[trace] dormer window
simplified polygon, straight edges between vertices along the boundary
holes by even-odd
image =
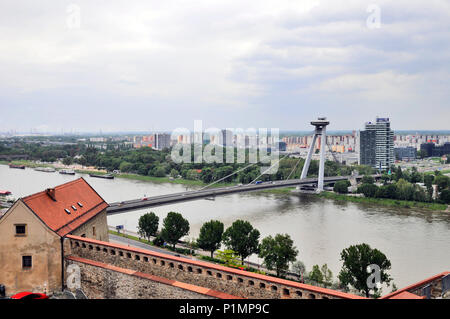
[[[67,214],[71,214],[70,210],[66,208],[67,209],[64,209]]]
[[[71,206],[74,211],[76,211],[78,209],[73,205]]]
[[[83,205],[79,202],[77,203],[79,207],[83,207]]]

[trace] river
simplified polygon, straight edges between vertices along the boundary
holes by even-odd
[[[327,263],[335,279],[341,267],[340,252],[350,245],[364,242],[381,251],[391,260],[392,268],[390,272],[397,287],[401,288],[441,272],[450,270],[450,213],[443,212],[393,208],[319,198],[313,195],[255,193],[240,193],[217,198],[213,201],[209,200],[200,200],[180,203],[109,216],[108,224],[114,226],[121,224],[127,229],[136,231],[139,217],[145,212],[154,211],[160,218],[160,225],[168,212],[173,211],[181,213],[190,223],[191,230],[188,238],[196,238],[203,223],[212,219],[221,220],[227,228],[237,219],[247,220],[261,232],[261,238],[279,233],[286,233],[290,235],[299,251],[298,259],[304,262],[309,271],[315,263],[320,265]],[[108,202],[112,202],[177,192],[186,190],[186,186],[178,184],[148,182],[118,178],[111,180],[92,178],[85,174],[78,174],[74,176],[34,171],[31,167],[24,170],[12,169],[5,165],[0,165],[0,189],[12,191],[14,198],[23,197],[66,182],[81,176]],[[250,261],[263,262],[256,256],[251,256]],[[384,294],[391,291],[384,289]]]

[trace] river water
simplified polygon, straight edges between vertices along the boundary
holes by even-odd
[[[251,193],[240,193],[217,198],[213,201],[209,200],[200,200],[180,203],[109,216],[108,224],[112,226],[124,225],[125,229],[136,231],[139,217],[145,212],[152,211],[160,217],[160,225],[168,212],[173,211],[181,213],[190,223],[191,230],[188,238],[196,238],[203,223],[212,219],[221,220],[227,228],[237,219],[247,220],[261,232],[261,238],[279,233],[286,233],[290,235],[299,251],[298,259],[304,262],[309,271],[314,264],[327,264],[332,271],[335,279],[341,267],[340,252],[352,244],[365,243],[380,250],[391,260],[392,268],[390,272],[396,285],[400,288],[441,272],[450,270],[450,213],[391,208],[357,203],[343,202],[319,198],[314,195]],[[77,174],[73,176],[54,173],[39,172],[29,168],[24,170],[12,169],[5,165],[0,165],[0,189],[12,191],[14,198],[23,197],[66,182],[81,176],[108,202],[112,202],[184,191],[186,186],[177,184],[146,182],[118,178],[111,180],[92,178],[85,174]],[[256,256],[251,256],[250,261],[263,262]]]

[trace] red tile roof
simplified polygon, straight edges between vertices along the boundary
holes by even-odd
[[[168,279],[161,277],[153,275],[132,270],[119,267],[113,265],[74,256],[69,256],[65,259],[72,260],[78,262],[101,268],[110,270],[128,275],[146,279],[168,285],[191,291],[196,293],[205,295],[220,299],[243,299],[243,298],[203,287],[173,280]]]
[[[388,299],[425,299],[425,296],[419,296],[415,294],[409,293],[411,292],[404,291]]]
[[[109,206],[103,199],[83,178],[80,178],[58,186],[54,188],[55,201],[44,191],[25,197],[21,199],[38,217],[45,224],[52,230],[61,236],[65,236],[101,212]],[[77,204],[82,203],[82,208]],[[70,211],[70,214],[65,211],[66,209]],[[77,209],[75,210],[71,207],[73,206]]]

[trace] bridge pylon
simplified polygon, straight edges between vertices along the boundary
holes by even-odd
[[[322,192],[324,184],[324,169],[325,155],[326,133],[326,127],[330,122],[326,120],[326,117],[319,117],[317,120],[311,121],[311,125],[315,126],[315,129],[312,142],[308,151],[304,166],[303,165],[302,173],[300,179],[305,179],[307,176],[311,160],[311,159],[318,136],[321,136],[320,151],[319,173],[318,178],[318,183],[317,192]]]

